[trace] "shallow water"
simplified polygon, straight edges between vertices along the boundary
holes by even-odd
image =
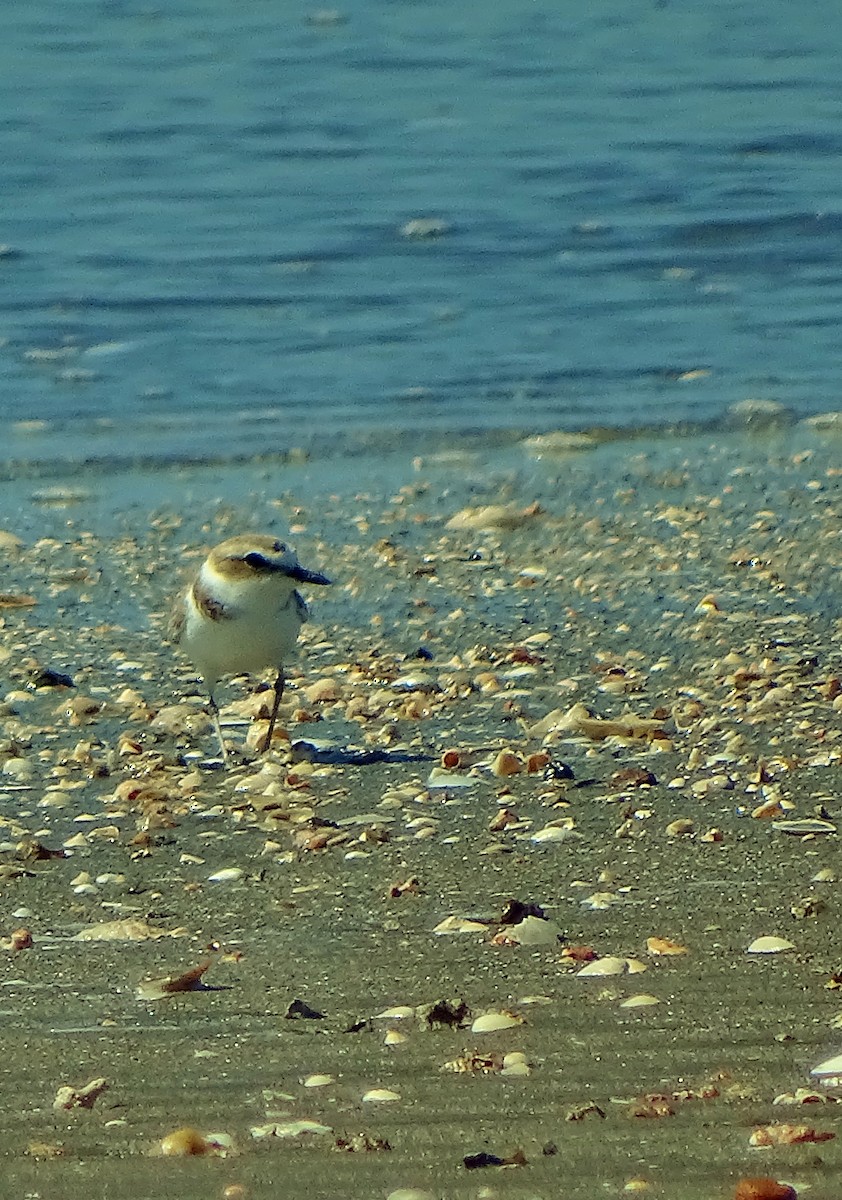
[[[358,7],[326,21],[306,7],[260,0],[240,9],[212,0],[200,6],[37,0],[9,7],[0,54],[0,137],[4,298],[0,299],[0,458],[22,462],[217,459],[302,446],[311,451],[384,427],[397,442],[419,435],[716,421],[731,403],[760,394],[803,414],[837,406],[840,165],[836,83],[840,36],[835,7],[819,2],[793,17],[787,6],[721,0],[704,6],[607,0],[597,5],[420,2]],[[412,241],[399,231],[418,216],[444,222],[442,236]]]

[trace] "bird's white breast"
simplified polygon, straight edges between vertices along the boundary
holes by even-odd
[[[210,597],[210,602],[204,606],[197,605],[192,587],[184,595],[185,621],[181,639],[182,646],[210,687],[223,675],[259,671],[268,667],[280,667],[295,643],[306,615],[306,606],[295,591],[293,582],[281,574],[245,580],[228,580],[205,564],[201,571],[196,586],[202,597]]]

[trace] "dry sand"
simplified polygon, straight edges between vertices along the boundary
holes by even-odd
[[[30,929],[32,947],[3,950],[4,1086],[0,1095],[0,1179],[4,1196],[113,1198],[286,1196],[383,1198],[402,1188],[437,1197],[731,1197],[740,1175],[773,1175],[818,1200],[842,1194],[842,1140],[753,1149],[752,1129],[784,1122],[838,1135],[842,1110],[834,1103],[774,1104],[775,1097],[811,1086],[810,1068],[840,1048],[838,788],[842,760],[838,444],[802,427],[770,437],[615,443],[538,459],[521,447],[440,457],[170,471],[3,484],[0,746],[0,935]],[[337,581],[319,592],[290,677],[283,736],[262,760],[242,748],[257,737],[268,696],[234,680],[221,696],[236,764],[226,773],[206,764],[215,744],[190,667],[163,640],[170,595],[215,541],[247,529],[290,532],[301,561]],[[223,1157],[159,1158],[160,1139],[184,1124],[222,1137]],[[541,944],[511,945],[510,899],[537,906]],[[646,970],[578,979],[586,952],[634,960]],[[91,1107],[52,1108],[58,1088],[107,1080]],[[199,989],[146,997],[209,961]],[[425,1005],[463,1000],[472,1015],[429,1022]],[[508,1029],[472,1032],[472,1017],[490,1011],[516,1015]],[[78,940],[79,933],[118,920],[127,940]],[[757,936],[784,938],[793,948],[772,954],[746,953]],[[473,932],[434,933],[447,917],[472,918]],[[522,769],[508,776],[490,769],[503,748]],[[324,1130],[271,1137],[299,1119]],[[515,1162],[467,1168],[478,1153]],[[286,1015],[296,999],[323,1016]],[[650,937],[687,952],[652,954]],[[421,1014],[377,1017],[395,1005]],[[398,1099],[363,1100],[373,1088]]]

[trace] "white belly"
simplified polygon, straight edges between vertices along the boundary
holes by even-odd
[[[293,594],[285,605],[268,609],[263,605],[259,611],[241,608],[229,617],[210,620],[188,605],[186,622],[181,641],[183,648],[210,687],[224,675],[257,672],[270,667],[279,668],[287,657],[299,635],[302,619]]]

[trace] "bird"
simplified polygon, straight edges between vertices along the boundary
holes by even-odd
[[[302,567],[293,549],[285,542],[266,534],[243,534],[226,539],[211,550],[191,584],[178,597],[170,624],[170,635],[195,666],[208,693],[210,711],[219,742],[223,763],[228,763],[228,753],[222,734],[215,691],[220,679],[227,675],[257,672],[269,667],[278,668],[268,729],[258,749],[265,752],[271,743],[285,682],[284,663],[309,615],[308,606],[295,584],[328,585],[332,582],[325,575]]]

